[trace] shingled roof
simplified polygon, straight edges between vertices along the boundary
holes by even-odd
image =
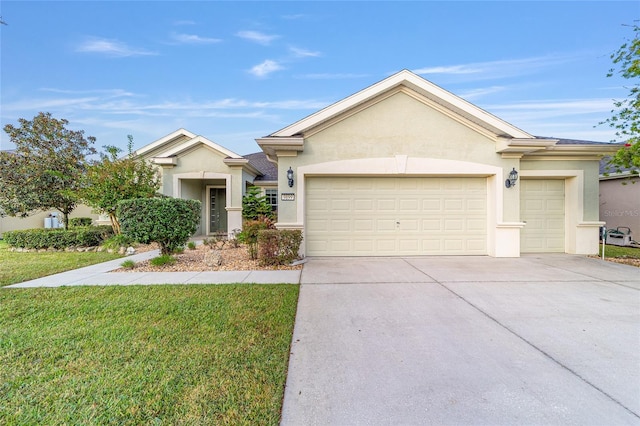
[[[268,160],[264,152],[254,153],[242,156],[250,161],[248,162],[263,175],[255,179],[258,181],[278,181],[278,173],[277,166],[273,163]]]

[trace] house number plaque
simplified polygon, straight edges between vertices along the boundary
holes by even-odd
[[[295,201],[295,194],[293,193],[281,193],[281,201]]]

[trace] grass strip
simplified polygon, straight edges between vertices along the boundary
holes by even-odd
[[[116,253],[98,252],[10,252],[8,245],[4,241],[0,241],[0,287],[50,275],[91,265],[104,262],[122,257]]]
[[[279,420],[298,293],[297,285],[246,285],[234,285],[74,287],[30,289],[7,289],[0,291],[0,418],[5,425],[57,424],[112,425],[152,425],[247,424],[276,425]]]

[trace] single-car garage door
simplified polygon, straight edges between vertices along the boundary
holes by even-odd
[[[486,178],[429,178],[407,177],[309,177],[306,181],[306,203],[305,240],[307,256],[378,256],[401,255],[482,255],[487,253],[486,243],[487,225],[487,188]]]
[[[564,252],[565,228],[565,181],[561,179],[541,180],[528,180],[522,179],[521,183],[520,196],[521,218],[526,224],[521,233],[521,252],[525,253],[544,252]]]

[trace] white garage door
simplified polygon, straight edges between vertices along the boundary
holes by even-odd
[[[339,177],[309,177],[306,182],[306,248],[308,256],[374,256],[403,255],[486,255],[487,216],[486,178],[443,178]]]
[[[521,218],[526,224],[521,233],[521,252],[525,253],[542,252],[564,252],[565,229],[564,188],[565,184],[564,180],[557,179],[555,180],[521,180]]]

